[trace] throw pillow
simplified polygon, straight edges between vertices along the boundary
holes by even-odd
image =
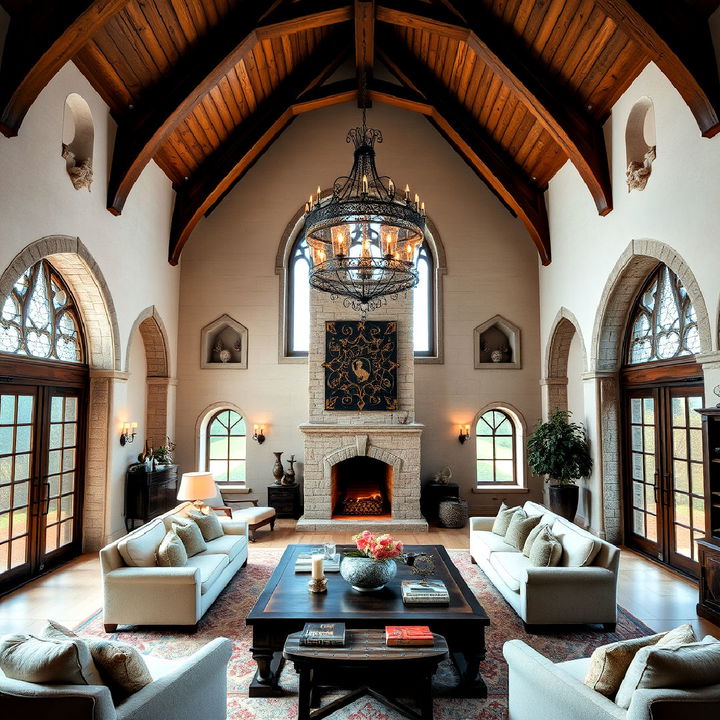
[[[204,540],[208,542],[222,536],[224,532],[218,516],[211,511],[209,514],[193,511],[189,511],[188,516],[194,520],[200,529],[203,536]]]
[[[58,683],[80,685],[103,685],[102,680],[93,661],[88,647],[80,638],[65,638],[59,639],[38,637],[31,635],[5,635],[0,642],[0,670],[9,678],[34,683]]]
[[[600,540],[574,530],[560,520],[556,520],[552,527],[552,532],[562,545],[562,553],[560,565],[568,567],[581,567],[590,565],[599,551],[601,546]]]
[[[500,507],[492,528],[492,532],[503,537],[505,536],[509,525],[513,515],[517,510],[522,509],[518,506],[510,508],[503,502]]]
[[[524,556],[529,557],[531,548],[534,541],[544,527],[549,527],[547,524],[542,522],[542,515],[540,521],[536,527],[532,529],[528,535],[523,547],[522,551]]]
[[[173,521],[172,528],[181,540],[185,547],[188,557],[191,557],[208,549],[201,532],[195,521],[191,521],[181,526]]]
[[[632,660],[615,699],[615,704],[626,710],[629,706],[636,689],[677,688],[687,689],[720,683],[720,642],[708,635],[702,642],[662,646],[653,645],[640,649]]]
[[[156,564],[155,557],[157,549],[165,534],[165,528],[161,520],[155,520],[130,533],[117,542],[117,548],[126,565],[131,566],[152,566]]]
[[[157,551],[157,565],[163,567],[181,567],[187,564],[188,555],[185,546],[179,536],[173,530],[169,530],[166,534]]]
[[[630,665],[637,652],[642,648],[651,645],[659,646],[694,642],[696,638],[691,626],[686,624],[670,631],[649,636],[610,643],[596,649],[592,654],[584,684],[603,695],[610,698],[615,697]]]
[[[529,561],[532,566],[541,567],[553,567],[558,565],[562,551],[562,547],[560,543],[553,535],[546,525],[536,537],[530,550]]]
[[[538,515],[529,517],[527,513],[521,508],[512,515],[505,537],[505,542],[521,551],[529,534],[540,522],[542,516]]]
[[[121,701],[151,682],[152,676],[142,656],[134,647],[120,642],[97,638],[84,638],[96,667],[103,681],[109,688],[115,702]],[[46,638],[79,638],[74,632],[52,620],[48,620],[48,624],[43,633]]]

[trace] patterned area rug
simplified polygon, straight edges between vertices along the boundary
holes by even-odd
[[[285,697],[253,699],[247,697],[247,689],[256,668],[250,654],[251,634],[244,620],[279,560],[282,550],[251,547],[249,564],[236,575],[200,622],[196,634],[184,634],[176,629],[149,628],[127,631],[122,627],[112,637],[137,647],[140,652],[173,659],[189,655],[215,637],[224,636],[233,640],[234,650],[228,670],[228,720],[294,720],[297,716],[297,678],[291,663],[285,666],[280,680]],[[490,617],[491,624],[486,633],[487,657],[481,665],[481,673],[488,686],[488,698],[484,700],[443,698],[445,689],[454,682],[454,668],[449,662],[443,663],[434,680],[434,712],[436,720],[501,720],[507,716],[507,668],[502,655],[503,642],[518,637],[555,662],[589,656],[596,647],[617,640],[651,634],[651,630],[620,607],[616,632],[609,633],[583,626],[546,628],[542,634],[528,635],[518,617],[476,565],[472,565],[467,550],[450,550],[449,555]],[[332,715],[333,720],[400,720],[401,716],[367,696]],[[101,611],[75,629],[83,634],[107,637],[103,629]]]

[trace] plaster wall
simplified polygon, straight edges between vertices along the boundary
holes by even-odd
[[[352,153],[344,141],[347,129],[359,123],[359,112],[351,104],[324,109],[299,118],[278,139],[208,218],[201,221],[184,250],[181,279],[177,413],[178,459],[184,472],[197,466],[195,431],[198,416],[211,404],[225,400],[244,409],[249,427],[264,423],[267,440],[263,446],[248,441],[248,480],[254,495],[266,500],[265,486],[271,482],[272,452],[282,450],[299,458],[298,475],[302,477],[303,441],[298,425],[308,422],[308,364],[278,362],[279,279],[274,271],[276,254],[287,224],[318,185],[325,188],[350,168]],[[475,481],[475,443],[458,444],[458,423],[471,423],[480,408],[501,400],[519,409],[530,424],[540,415],[537,254],[521,223],[515,219],[422,117],[378,104],[368,114],[368,125],[382,129],[385,141],[377,147],[379,172],[391,175],[399,188],[408,182],[423,199],[445,247],[448,268],[443,292],[444,364],[415,365],[415,421],[423,425],[421,480],[428,480],[445,465],[450,465],[473,511],[487,500],[470,493]],[[499,313],[522,328],[523,369],[474,370],[473,328]],[[226,312],[248,328],[248,370],[200,369],[200,328]],[[533,487],[539,497],[538,482]]]

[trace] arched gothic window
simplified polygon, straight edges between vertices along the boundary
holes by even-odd
[[[631,318],[628,342],[627,363],[634,364],[668,360],[679,357],[698,354],[700,350],[700,341],[695,309],[684,287],[677,276],[666,266],[661,264],[648,281],[636,302]]]
[[[207,435],[205,448],[206,454],[206,467],[214,476],[217,483],[230,483],[244,485],[246,480],[246,426],[244,418],[236,411],[228,409],[222,409],[213,415],[207,425]]]
[[[491,409],[479,416],[476,425],[476,435],[477,485],[499,484],[506,485],[518,484],[517,466],[517,434],[514,420],[509,414],[500,409]]]
[[[292,247],[288,264],[286,279],[286,356],[293,357],[307,356],[309,348],[310,298],[309,275],[312,264],[310,250],[304,236],[300,235]],[[414,317],[413,321],[414,353],[416,357],[430,357],[435,355],[437,346],[435,315],[435,268],[433,254],[426,240],[420,247],[416,263],[419,275],[419,282],[413,291]],[[359,254],[361,245],[357,243],[350,251],[351,256]]]
[[[80,324],[75,302],[66,286],[58,274],[47,261],[42,260],[24,272],[15,283],[10,294],[5,300],[0,318],[0,351],[24,356],[68,362],[84,362],[83,344],[79,330]]]

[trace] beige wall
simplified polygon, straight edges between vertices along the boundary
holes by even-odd
[[[352,158],[351,147],[344,142],[347,129],[360,121],[359,111],[350,104],[320,111],[296,119],[214,212],[199,224],[182,255],[177,411],[178,458],[184,471],[196,468],[196,421],[206,407],[226,399],[244,410],[249,425],[265,422],[267,441],[262,447],[248,441],[248,481],[255,494],[264,500],[275,449],[302,459],[302,437],[297,427],[308,420],[308,365],[278,363],[279,280],[274,271],[276,253],[286,226],[316,186],[329,187],[336,176],[349,171]],[[476,507],[482,504],[479,495],[471,496],[475,475],[474,443],[458,444],[457,423],[471,423],[479,409],[494,401],[506,401],[521,411],[530,425],[540,415],[537,254],[524,229],[425,120],[416,115],[379,105],[368,112],[368,123],[383,130],[384,142],[377,147],[379,172],[391,175],[399,188],[407,182],[422,196],[446,249],[448,272],[444,281],[445,363],[415,365],[416,422],[424,423],[422,477],[427,480],[444,465],[451,465],[465,496]],[[473,370],[473,328],[499,312],[522,329],[522,370]],[[248,370],[200,370],[200,328],[226,312],[249,329]]]

